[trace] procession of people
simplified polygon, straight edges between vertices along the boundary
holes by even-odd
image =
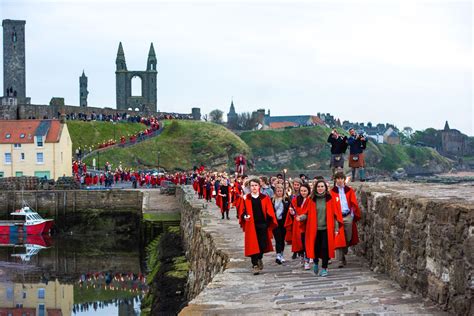
[[[241,154],[235,159],[236,169],[234,174],[220,173],[194,169],[192,177],[193,187],[198,197],[210,203],[214,200],[220,211],[222,220],[231,220],[230,214],[235,210],[235,216],[244,234],[244,255],[250,257],[252,273],[257,276],[263,269],[263,254],[275,252],[275,262],[279,265],[284,264],[289,258],[285,258],[285,248],[292,251],[291,260],[299,260],[303,270],[312,270],[316,276],[324,277],[329,274],[329,263],[335,268],[344,268],[347,264],[346,257],[349,247],[358,244],[357,222],[362,218],[355,192],[347,183],[350,178],[343,172],[345,150],[350,147],[349,164],[354,179],[356,169],[359,169],[359,181],[366,181],[363,172],[364,163],[363,152],[366,146],[366,138],[351,131],[351,137],[343,137],[333,130],[329,136],[328,141],[331,145],[331,159],[332,177],[327,179],[320,176],[310,179],[305,175],[292,179],[286,179],[280,174],[270,177],[265,176],[251,177],[241,173],[242,168],[239,162],[246,160]]]

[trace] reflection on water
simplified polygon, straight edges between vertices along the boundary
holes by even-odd
[[[64,236],[52,238],[48,236],[0,236],[0,315],[52,315],[139,315],[141,299],[148,289],[144,272],[144,260],[139,239],[133,236],[74,236]]]

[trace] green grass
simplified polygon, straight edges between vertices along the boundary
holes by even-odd
[[[115,133],[115,139],[118,143],[122,135],[127,137],[128,135],[137,133],[146,129],[146,125],[139,123],[134,123],[122,122],[114,124],[111,122],[103,122],[93,121],[89,122],[79,121],[68,121],[67,124],[73,145],[73,155],[78,147],[89,149],[90,146],[94,150],[98,145],[100,143],[113,139]]]
[[[165,221],[180,221],[181,217],[180,213],[176,212],[177,213],[144,213],[142,218],[146,221],[156,221],[160,222]]]
[[[74,304],[89,303],[89,302],[104,301],[115,299],[127,299],[135,297],[137,294],[129,291],[123,290],[115,290],[96,288],[88,287],[90,288],[83,287],[77,286],[79,285],[74,285]]]
[[[239,153],[249,154],[250,149],[240,138],[224,127],[216,124],[196,121],[174,121],[166,123],[164,130],[161,135],[142,142],[136,145],[125,148],[115,148],[104,152],[100,154],[100,162],[110,161],[116,167],[120,161],[125,168],[139,169],[155,168],[159,165],[167,170],[188,170],[195,166],[202,164],[206,166],[211,167],[215,165],[217,160],[227,162],[229,166],[233,166],[233,158]],[[93,157],[89,157],[86,161],[90,165]]]
[[[287,151],[295,151],[289,162],[279,163],[271,163],[267,161],[259,161],[256,166],[258,171],[269,171],[280,170],[285,167],[291,170],[308,170],[329,169],[330,151],[330,146],[327,142],[327,137],[331,131],[328,127],[309,127],[293,128],[277,130],[255,131],[244,132],[239,136],[248,144],[256,158],[264,156],[272,156]],[[450,161],[431,148],[399,145],[376,144],[370,140],[365,151],[367,166],[385,172],[391,172],[401,167],[426,166],[440,165],[447,169],[450,167]],[[311,152],[308,156],[302,157],[297,154],[302,151]]]

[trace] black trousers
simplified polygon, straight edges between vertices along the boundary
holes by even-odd
[[[206,199],[207,201],[211,201],[212,196],[211,195],[212,191],[211,193],[211,189],[207,189],[206,187]]]
[[[328,239],[327,234],[327,230],[318,230],[317,232],[315,246],[314,253],[315,251],[315,255],[314,264],[318,264],[319,260],[317,259],[321,258],[322,260],[322,268],[327,270],[329,258]]]
[[[285,242],[284,237],[285,239],[286,230],[284,226],[284,220],[282,219],[283,220],[278,220],[278,227],[277,227],[273,230],[273,234],[275,239],[276,251],[276,253],[283,253],[285,244]]]
[[[267,232],[267,225],[265,224],[255,224],[256,233],[257,237],[257,240],[260,251],[260,253],[252,255],[251,256],[251,261],[253,266],[257,265],[259,259],[262,259],[263,257],[264,250],[266,247],[268,239]]]

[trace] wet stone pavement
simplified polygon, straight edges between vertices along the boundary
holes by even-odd
[[[303,270],[299,259],[291,260],[291,246],[287,246],[285,253],[286,262],[282,265],[275,264],[275,253],[264,254],[264,268],[260,275],[254,276],[251,272],[250,259],[243,256],[243,234],[235,217],[235,210],[231,210],[231,220],[220,220],[220,210],[213,204],[209,204],[201,212],[202,223],[206,230],[212,234],[217,247],[229,255],[230,259],[225,271],[216,275],[206,288],[181,311],[181,315],[211,315],[234,314],[286,315],[290,314],[307,315],[341,315],[447,315],[429,301],[416,294],[403,290],[386,276],[370,271],[363,258],[352,255],[347,256],[348,265],[339,269],[334,261],[329,267],[329,277],[318,277],[310,270]],[[204,204],[194,196],[191,201],[195,205]]]

